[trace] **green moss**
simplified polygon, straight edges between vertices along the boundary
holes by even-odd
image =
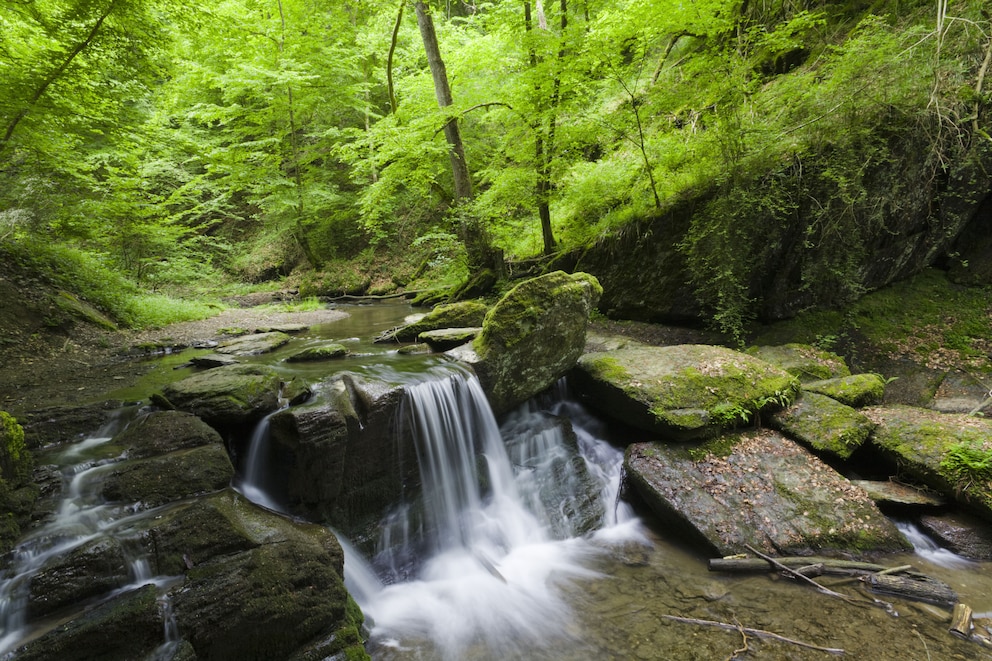
[[[622,364],[614,358],[607,356],[602,356],[589,360],[587,364],[589,371],[597,377],[605,380],[614,382],[628,380],[629,374]]]
[[[992,451],[966,442],[959,442],[950,446],[940,464],[940,468],[951,481],[959,488],[963,489],[973,484],[979,483],[992,484]]]
[[[710,457],[725,458],[731,455],[734,449],[740,441],[741,437],[737,435],[724,435],[692,448],[688,450],[689,457],[694,461],[702,461]]]
[[[33,459],[25,444],[23,429],[11,415],[4,411],[0,411],[0,478],[15,486],[25,484],[30,478],[31,471],[33,467]]]

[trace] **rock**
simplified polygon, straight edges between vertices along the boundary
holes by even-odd
[[[881,404],[885,390],[885,382],[879,374],[857,374],[807,383],[803,387],[805,391],[816,393],[827,396],[851,407],[860,408],[866,406]]]
[[[342,581],[343,555],[335,537],[323,526],[296,524],[280,516],[258,508],[235,496],[226,495],[227,502],[217,506],[231,520],[231,527],[254,544],[251,548],[230,555],[214,556],[188,570],[185,583],[173,591],[173,606],[179,630],[195,650],[197,659],[291,659],[299,649],[319,650],[319,658],[367,659],[359,632],[362,616],[349,597]]]
[[[842,357],[836,354],[813,347],[809,345],[791,343],[783,345],[750,347],[747,351],[748,354],[755,356],[784,370],[796,377],[803,383],[846,376],[850,376],[850,370]]]
[[[193,366],[204,369],[209,369],[237,364],[240,361],[232,355],[213,353],[207,354],[193,357],[190,362]]]
[[[87,601],[106,594],[129,583],[130,577],[124,552],[119,541],[109,537],[100,537],[50,561],[30,578],[30,595],[28,599],[28,614],[31,619],[43,617],[73,605],[81,605]]]
[[[96,658],[105,659],[140,659],[153,658],[152,654],[164,641],[164,628],[155,586],[149,585],[126,593],[98,606],[81,617],[67,621],[15,651],[14,656],[20,661],[48,661],[55,659],[62,661],[89,661]]]
[[[326,521],[352,538],[370,534],[385,511],[403,495],[404,485],[415,487],[420,481],[414,445],[408,431],[397,431],[394,424],[405,396],[403,388],[348,373],[342,373],[321,385],[312,401],[277,413],[270,420],[270,438],[285,458],[284,472],[290,509],[313,520]]]
[[[421,333],[417,336],[417,340],[425,343],[430,347],[432,351],[439,352],[446,351],[470,342],[476,338],[481,331],[481,327],[467,327],[465,328],[451,328],[428,331]]]
[[[624,462],[628,477],[639,494],[662,520],[681,528],[715,555],[724,556],[746,551],[745,544],[770,553],[805,555],[827,551],[858,554],[908,550],[911,546],[865,493],[804,449],[769,429],[722,437],[703,445],[676,445],[665,443],[639,443],[628,446]]]
[[[785,433],[816,451],[833,454],[842,459],[848,459],[869,437],[875,425],[867,417],[856,410],[829,397],[811,392],[806,392],[790,407],[773,414],[768,421],[773,427]]]
[[[852,483],[861,488],[878,504],[919,507],[939,507],[947,504],[947,499],[910,486],[891,481],[852,480]]]
[[[929,403],[929,407],[942,413],[964,413],[974,415],[980,412],[988,414],[992,405],[992,395],[984,382],[971,374],[958,371],[951,371],[945,376],[934,394],[933,400]]]
[[[215,350],[215,353],[239,356],[254,355],[271,352],[285,345],[290,341],[290,337],[285,333],[275,331],[271,332],[251,334],[221,343]]]
[[[286,358],[286,362],[313,362],[341,358],[349,354],[348,348],[338,343],[329,343],[305,349]]]
[[[495,413],[502,414],[551,386],[575,365],[584,348],[587,320],[602,291],[596,279],[583,273],[569,274],[558,271],[520,283],[508,292],[486,315],[482,331],[473,343],[451,350],[448,354],[473,366]]]
[[[376,337],[374,341],[378,343],[391,342],[408,342],[416,340],[419,335],[424,332],[448,328],[476,327],[481,326],[489,307],[478,301],[469,300],[455,303],[436,306],[432,311],[409,324],[385,332]]]
[[[268,329],[272,332],[278,332],[292,335],[295,334],[301,334],[309,330],[310,326],[303,324],[298,324],[289,323],[285,324],[275,325]]]
[[[878,425],[872,439],[873,446],[898,467],[901,474],[912,480],[920,482],[950,497],[988,521],[992,521],[992,421],[956,414],[941,414],[930,410],[911,407],[877,407],[865,411]]]
[[[984,561],[992,560],[992,532],[987,523],[976,519],[962,513],[945,513],[940,515],[930,514],[921,516],[919,521],[922,528],[941,543],[941,545],[962,556],[973,560]]]
[[[161,411],[151,413],[136,419],[121,432],[114,437],[112,442],[129,458],[136,459],[151,457],[181,450],[213,445],[221,446],[223,441],[218,432],[193,414],[176,411]]]
[[[143,508],[153,508],[170,502],[219,490],[228,486],[234,475],[234,470],[227,452],[221,444],[214,444],[145,459],[131,460],[113,464],[107,468],[102,490],[103,497],[112,502],[134,503]]]
[[[25,433],[25,441],[30,449],[75,441],[103,426],[124,403],[117,401],[106,401],[95,404],[76,406],[59,406],[36,409],[21,416],[18,421],[23,426]]]
[[[255,422],[266,414],[277,409],[280,384],[278,373],[270,367],[244,364],[221,367],[196,374],[163,387],[163,395],[178,409],[198,416],[215,428],[225,428],[241,426]]]
[[[283,384],[282,391],[282,398],[287,401],[290,406],[294,406],[305,402],[312,396],[313,392],[309,384],[299,377],[293,377],[290,381]]]
[[[614,351],[590,353],[582,356],[570,380],[572,386],[586,402],[604,413],[628,424],[677,440],[714,436],[722,430],[748,423],[757,414],[766,413],[791,403],[798,393],[799,382],[788,373],[752,356],[721,347],[704,345],[684,345],[657,347],[628,343]]]

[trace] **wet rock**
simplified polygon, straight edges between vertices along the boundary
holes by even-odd
[[[942,413],[962,413],[974,415],[980,412],[990,413],[992,408],[992,394],[986,384],[971,374],[955,371],[948,373],[937,388],[929,407]]]
[[[259,333],[243,336],[222,343],[215,349],[215,353],[238,356],[244,356],[261,354],[271,352],[285,345],[290,341],[290,337],[285,333],[274,331],[273,332]]]
[[[551,386],[575,365],[584,350],[587,320],[602,291],[596,279],[584,273],[568,274],[558,271],[520,283],[504,296],[486,315],[482,331],[473,343],[448,351],[449,355],[472,365],[494,411],[498,414],[505,412]]]
[[[279,412],[270,419],[270,437],[285,460],[284,470],[290,509],[313,519],[330,522],[351,537],[367,527],[373,527],[386,509],[400,498],[405,484],[416,485],[419,479],[415,448],[407,432],[400,432],[393,426],[405,396],[402,388],[344,372],[322,385],[311,402]]]
[[[852,480],[852,483],[861,488],[878,504],[914,507],[939,507],[948,503],[946,498],[906,485],[891,481]]]
[[[19,417],[18,421],[24,429],[26,442],[29,448],[36,448],[48,445],[61,444],[78,440],[102,426],[124,403],[118,401],[107,401],[94,404],[78,406],[59,406],[36,409]]]
[[[127,584],[131,580],[123,549],[117,540],[104,537],[86,543],[48,563],[31,578],[28,611],[30,618],[43,617],[61,609],[104,595]]]
[[[570,380],[572,386],[585,401],[605,414],[631,425],[676,440],[711,437],[723,430],[747,423],[756,415],[768,413],[791,403],[798,393],[799,381],[786,372],[750,355],[717,346],[685,345],[658,347],[628,343],[614,351],[589,353],[582,356]]]
[[[441,352],[463,345],[475,339],[481,331],[481,327],[466,327],[464,328],[454,328],[440,329],[432,331],[425,331],[417,336],[417,340],[425,343],[430,347],[432,351]]]
[[[297,376],[282,385],[282,397],[291,407],[302,403],[308,400],[313,395],[313,390],[307,382]]]
[[[910,545],[887,518],[881,513],[867,495],[803,448],[769,429],[722,437],[704,444],[639,443],[628,447],[625,458],[626,473],[639,494],[662,520],[682,530],[712,553],[723,556],[745,551],[745,544],[770,553],[805,555],[823,552],[863,553],[908,550]]]
[[[984,561],[992,560],[992,530],[987,523],[962,513],[926,514],[920,517],[920,524],[923,529],[941,543],[941,545],[962,556],[973,560]]]
[[[111,441],[128,457],[137,459],[155,456],[181,450],[213,445],[221,445],[223,441],[218,432],[193,414],[176,411],[162,411],[151,413],[136,419]]]
[[[139,504],[143,508],[153,508],[170,502],[219,490],[228,486],[234,474],[234,470],[227,452],[221,444],[214,444],[192,449],[176,451],[164,455],[143,459],[120,462],[108,468],[103,483],[102,494],[108,501]]]
[[[232,355],[228,355],[213,353],[194,357],[189,361],[193,366],[204,369],[209,369],[237,364],[239,362],[237,358]]]
[[[348,355],[349,351],[346,346],[336,343],[329,343],[305,349],[286,358],[286,362],[312,362],[336,359],[341,358]]]
[[[221,367],[196,374],[165,386],[162,391],[165,398],[178,409],[196,415],[215,428],[224,428],[249,424],[277,409],[280,384],[278,373],[272,368],[260,365],[246,365]]]
[[[875,425],[867,417],[856,410],[829,397],[811,392],[804,392],[800,398],[791,406],[772,415],[769,420],[769,424],[816,451],[833,454],[843,459],[848,459],[869,437]]]
[[[803,387],[805,391],[816,393],[827,396],[850,407],[859,408],[872,405],[877,405],[883,401],[885,389],[885,382],[879,374],[857,374],[848,376],[806,383]]]
[[[164,628],[157,597],[157,589],[153,586],[147,586],[117,597],[72,620],[60,625],[15,651],[14,656],[20,661],[48,661],[55,659],[62,661],[89,661],[96,658],[110,660],[141,659],[151,658],[152,653],[164,642]]]
[[[911,480],[920,482],[955,500],[986,520],[992,521],[992,421],[956,414],[941,414],[930,410],[911,407],[877,407],[865,411],[878,425],[872,439],[872,445],[899,468],[900,474]]]
[[[489,307],[481,302],[472,300],[436,306],[432,311],[413,322],[385,332],[376,337],[374,341],[378,343],[393,342],[408,342],[415,341],[421,333],[447,328],[480,327]]]
[[[808,345],[792,343],[783,345],[750,347],[747,353],[778,367],[793,375],[803,383],[851,375],[850,371],[842,356]]]

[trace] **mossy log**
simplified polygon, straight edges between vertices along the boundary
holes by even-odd
[[[865,585],[873,593],[890,595],[910,600],[923,602],[950,608],[958,601],[958,596],[950,586],[934,579],[884,574],[872,574],[864,578]]]

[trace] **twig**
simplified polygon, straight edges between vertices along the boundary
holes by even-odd
[[[760,638],[765,638],[795,645],[805,648],[837,655],[845,655],[845,650],[838,648],[827,648],[789,638],[772,632],[721,622],[662,614],[661,618],[682,623],[714,627],[732,631],[741,631]]]
[[[744,547],[762,559],[768,562],[790,575],[800,579],[810,584],[822,593],[831,596],[836,597],[853,604],[860,604],[862,603],[847,596],[829,589],[820,584],[808,577],[790,568],[771,557],[761,553],[749,545],[745,544]]]
[[[733,661],[737,656],[748,652],[750,648],[748,643],[747,632],[743,626],[735,616],[734,623],[742,637],[742,647],[734,650],[727,661]]]

